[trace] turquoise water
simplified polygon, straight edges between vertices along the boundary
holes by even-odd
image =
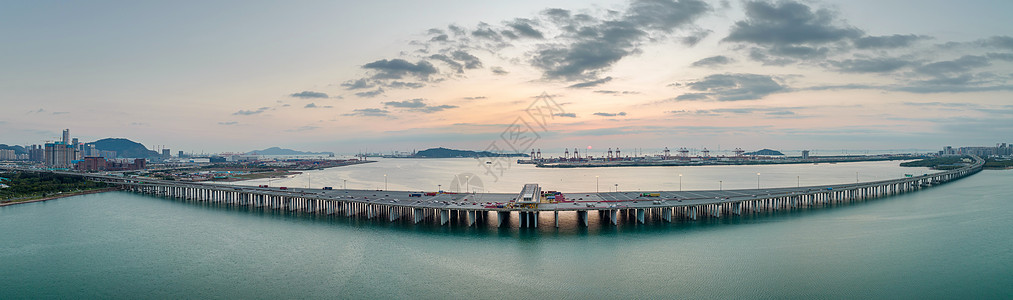
[[[525,229],[471,228],[401,225],[370,221],[217,207],[119,192],[74,197],[39,203],[0,207],[0,299],[37,298],[317,298],[621,298],[1010,298],[1013,293],[1013,245],[1013,171],[983,171],[977,175],[922,191],[843,207],[689,223],[606,226]]]

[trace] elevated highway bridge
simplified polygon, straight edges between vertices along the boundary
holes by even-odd
[[[235,186],[212,183],[198,183],[68,172],[6,168],[25,171],[48,172],[85,177],[92,180],[116,184],[126,191],[231,206],[245,206],[254,209],[289,211],[343,216],[351,218],[383,219],[392,222],[428,222],[469,226],[486,223],[494,215],[497,226],[507,226],[512,214],[516,214],[520,227],[537,227],[542,214],[552,214],[553,226],[559,226],[559,213],[576,214],[579,226],[588,226],[589,212],[613,225],[618,225],[621,218],[643,223],[648,219],[660,219],[666,222],[724,217],[767,212],[814,208],[866,200],[921,190],[975,174],[983,168],[984,160],[974,155],[973,162],[961,168],[917,176],[886,180],[845,184],[759,189],[676,191],[659,191],[657,196],[644,197],[638,192],[566,193],[567,201],[531,205],[516,205],[517,193],[471,193],[427,195],[417,191],[355,190],[336,189],[330,190],[295,188]]]

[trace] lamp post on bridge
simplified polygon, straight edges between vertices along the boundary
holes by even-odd
[[[682,191],[683,190],[682,185],[682,180],[683,174],[679,174],[679,187],[680,187],[679,191]]]
[[[347,179],[343,179],[343,187],[346,191],[347,189]]]
[[[385,183],[384,187],[384,191],[386,191],[388,187],[387,182],[387,174],[384,174],[384,179]]]
[[[595,176],[596,180],[596,193],[599,193],[599,176]]]
[[[760,177],[761,173],[757,173],[756,176],[757,174],[757,188],[759,191],[760,187]]]
[[[719,180],[719,191],[722,191],[723,189],[723,181]]]

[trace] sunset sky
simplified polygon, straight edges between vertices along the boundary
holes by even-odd
[[[5,1],[0,6],[0,144],[35,144],[56,139],[65,127],[85,142],[113,136],[190,152],[246,151],[274,146],[344,153],[421,149],[440,146],[479,150],[498,140],[511,123],[527,117],[526,109],[540,95],[549,95],[560,109],[540,130],[532,147],[552,151],[575,147],[755,149],[936,149],[946,145],[986,145],[1013,140],[1013,1],[656,1],[497,1],[168,1],[161,3],[129,1]]]

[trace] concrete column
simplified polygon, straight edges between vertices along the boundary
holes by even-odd
[[[638,223],[643,224],[645,223],[645,210],[643,209],[636,209],[636,216]]]
[[[667,222],[671,223],[672,221],[672,208],[662,208],[662,219]]]

